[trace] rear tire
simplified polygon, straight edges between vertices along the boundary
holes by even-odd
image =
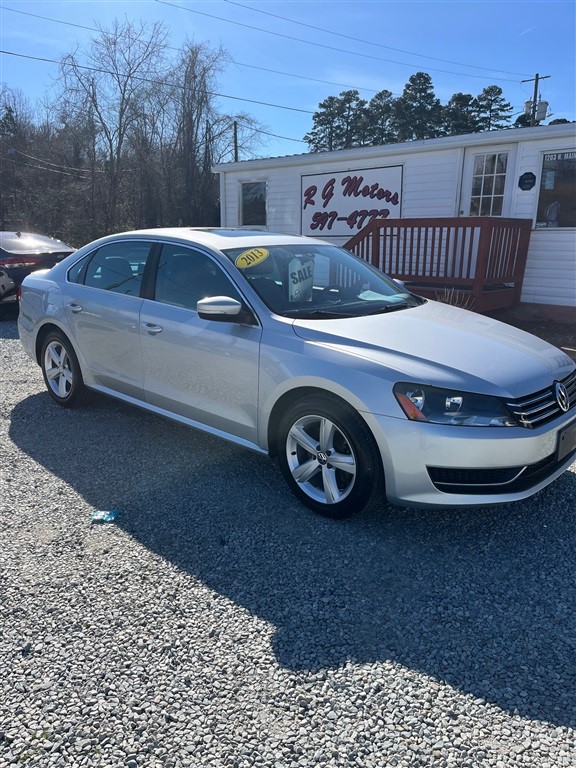
[[[73,348],[69,340],[64,334],[54,330],[46,336],[42,346],[40,362],[45,383],[51,397],[60,405],[64,407],[77,407],[86,403],[89,399],[91,394],[84,384],[79,364]]]
[[[281,471],[294,494],[307,506],[320,515],[334,519],[345,519],[360,511],[380,496],[383,484],[383,474],[379,452],[372,434],[367,425],[357,412],[346,403],[327,396],[310,395],[293,404],[281,418],[277,435],[277,455]]]

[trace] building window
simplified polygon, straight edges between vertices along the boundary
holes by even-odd
[[[475,156],[473,173],[470,212],[470,216],[498,216],[502,215],[508,152],[481,154]]]
[[[244,226],[266,226],[266,182],[245,182],[241,184],[241,224]]]
[[[572,151],[567,152],[545,153],[543,157],[542,174],[539,193],[536,228],[576,227],[576,152]]]

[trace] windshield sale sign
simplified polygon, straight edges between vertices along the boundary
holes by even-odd
[[[402,179],[402,166],[392,166],[390,167],[301,176],[301,194],[302,234],[324,238],[332,236],[351,237],[375,218],[400,218]]]

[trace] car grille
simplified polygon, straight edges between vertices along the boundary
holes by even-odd
[[[524,397],[506,402],[507,407],[516,417],[521,425],[528,428],[533,428],[541,426],[551,421],[564,413],[561,409],[557,401],[553,384],[548,388]],[[569,398],[569,410],[576,408],[576,369],[561,382],[566,388]]]
[[[564,464],[568,459],[576,457],[576,449],[572,453],[558,461],[555,453],[532,465],[506,468],[482,469],[456,469],[436,467],[428,467],[428,473],[436,488],[445,493],[479,495],[516,493],[530,489],[554,473],[557,468]]]

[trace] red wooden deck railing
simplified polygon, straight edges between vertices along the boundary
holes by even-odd
[[[432,298],[439,298],[448,291],[460,297],[460,302],[479,312],[483,312],[512,307],[519,302],[521,291],[532,224],[532,220],[494,217],[375,219],[343,246],[392,277],[400,279],[415,293]]]

